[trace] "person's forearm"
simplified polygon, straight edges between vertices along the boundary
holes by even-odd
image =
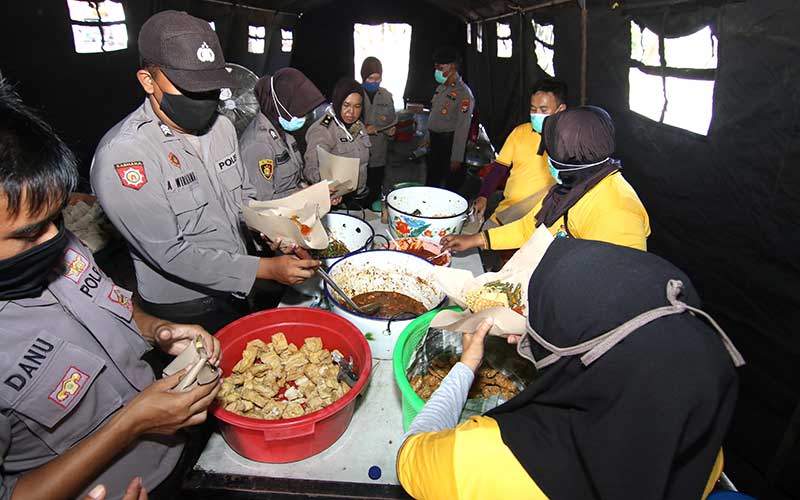
[[[161,326],[169,323],[169,322],[151,315],[143,310],[136,299],[133,302],[133,318],[142,335],[150,344],[155,345],[155,336],[158,329]]]
[[[272,258],[268,258],[262,257],[260,259],[258,269],[256,275],[257,279],[274,280],[276,275],[274,267],[276,261]]]
[[[457,424],[462,410],[466,402],[469,389],[474,379],[474,374],[470,368],[459,361],[450,371],[413,421],[408,431],[401,440],[401,446],[411,435],[454,428]]]
[[[12,500],[34,500],[45,499],[54,500],[74,498],[96,478],[112,461],[115,457],[136,439],[136,431],[128,424],[124,409],[115,415],[95,433],[81,441],[62,455],[47,463],[22,475],[18,480],[11,496]]]

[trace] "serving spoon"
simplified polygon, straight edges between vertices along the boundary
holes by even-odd
[[[381,307],[380,303],[374,302],[368,303],[362,306],[358,306],[335,282],[327,272],[323,270],[320,265],[315,271],[336,293],[342,297],[349,307],[356,311],[368,316],[374,315]]]

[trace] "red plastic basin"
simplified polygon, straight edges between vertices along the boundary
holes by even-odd
[[[357,384],[342,398],[326,408],[298,418],[278,420],[262,420],[241,416],[228,411],[215,403],[210,410],[219,421],[221,433],[231,448],[244,457],[256,461],[274,463],[283,463],[301,460],[317,454],[332,445],[345,431],[351,419],[355,405],[355,399],[365,386],[371,373],[372,357],[366,339],[354,325],[345,319],[329,312],[316,309],[295,307],[273,309],[252,314],[227,325],[216,334],[221,344],[223,377],[230,375],[233,366],[239,361],[248,342],[257,338],[269,343],[273,334],[283,332],[289,342],[301,347],[306,337],[321,337],[325,349],[338,349],[345,357],[352,356],[358,377]]]

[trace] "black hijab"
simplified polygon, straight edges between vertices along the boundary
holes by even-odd
[[[547,117],[544,122],[541,145],[547,152],[553,167],[559,171],[559,177],[562,183],[553,186],[543,200],[541,209],[536,215],[537,224],[544,223],[547,227],[551,226],[582,198],[584,194],[609,175],[622,168],[619,162],[610,158],[615,148],[615,129],[611,118],[606,111],[601,108],[592,106],[576,107]],[[577,166],[593,165],[587,168],[576,169]]]
[[[352,78],[344,77],[339,80],[335,86],[332,95],[332,107],[337,118],[345,127],[350,127],[354,124],[346,124],[341,115],[341,110],[343,103],[350,94],[355,93],[362,96],[362,106],[365,95],[362,85]]]
[[[553,499],[664,499],[673,500],[700,499],[734,411],[738,383],[733,364],[716,331],[700,318],[686,312],[663,317],[639,328],[589,366],[583,366],[579,356],[564,357],[539,372],[540,376],[519,395],[489,413],[499,424],[503,440],[543,492]],[[533,274],[529,287],[529,325],[547,341],[559,347],[572,346],[599,336],[647,310],[668,305],[665,292],[667,282],[672,279],[682,280],[685,289],[679,299],[699,309],[701,301],[685,273],[654,254],[601,242],[563,238],[555,239]],[[537,344],[533,352],[538,361],[548,353]]]
[[[300,71],[294,68],[281,68],[272,77],[268,75],[260,78],[255,87],[254,91],[260,105],[261,111],[273,125],[277,127],[282,136],[285,131],[279,125],[278,118],[280,109],[280,116],[287,120],[291,119],[280,106],[276,106],[272,88],[281,105],[293,116],[304,117],[316,107],[324,102],[324,97],[315,84]]]

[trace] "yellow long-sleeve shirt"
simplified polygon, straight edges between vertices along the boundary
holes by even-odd
[[[500,212],[540,191],[545,190],[556,183],[549,172],[546,155],[537,155],[542,136],[533,130],[531,124],[527,122],[514,128],[507,138],[495,161],[510,168],[509,178],[506,182],[502,200],[496,209],[495,214]]]
[[[584,195],[568,212],[569,234],[576,238],[603,241],[646,251],[647,247],[646,241],[650,233],[649,216],[634,190],[619,171],[606,177]],[[522,218],[506,225],[488,230],[490,248],[494,250],[516,249],[522,246],[532,235],[536,227],[536,214],[541,208],[541,200],[529,213]],[[547,229],[555,236],[567,232],[563,216]]]
[[[403,445],[398,455],[397,472],[400,482],[411,496],[419,500],[468,500],[505,499],[548,500],[546,496],[517,460],[511,451],[503,442],[497,422],[489,417],[481,416],[472,418],[455,428],[438,432],[430,432],[411,436]],[[720,450],[701,499],[705,499],[712,490],[723,469],[723,454]]]

